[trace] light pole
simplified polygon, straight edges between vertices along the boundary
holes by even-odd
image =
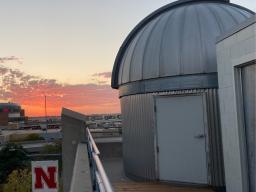
[[[45,126],[46,141],[48,142],[48,137],[47,133],[48,125],[47,110],[47,104],[46,99],[46,95],[44,95],[45,101],[45,124],[46,128]]]

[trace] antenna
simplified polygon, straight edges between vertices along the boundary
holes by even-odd
[[[47,115],[46,102],[46,94],[45,96],[45,118],[47,121]]]
[[[46,131],[46,134],[47,134],[47,129],[48,129],[48,120],[47,120],[47,102],[46,102],[46,95],[43,96],[45,97],[45,120],[46,122],[45,123],[46,123],[46,129],[45,130]],[[46,138],[47,138],[47,135],[46,135]],[[49,140],[47,139],[47,140]]]

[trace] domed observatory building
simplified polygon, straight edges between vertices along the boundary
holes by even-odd
[[[218,103],[218,87],[216,53],[216,38],[250,17],[254,13],[247,9],[223,0],[181,0],[165,6],[157,10],[140,22],[128,36],[121,47],[116,58],[112,74],[112,87],[119,90],[123,122],[123,149],[124,167],[126,175],[134,179],[147,180],[157,180],[178,183],[209,185],[215,187],[224,187],[224,173],[220,123]]]

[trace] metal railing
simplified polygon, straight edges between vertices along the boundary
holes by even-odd
[[[86,130],[88,141],[88,151],[90,163],[92,179],[93,190],[97,192],[114,192],[114,191],[110,182],[107,176],[103,166],[100,160],[99,155],[100,153],[94,140],[88,128],[86,128]]]

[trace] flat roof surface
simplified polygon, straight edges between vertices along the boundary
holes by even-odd
[[[139,182],[129,181],[125,181],[123,182],[119,182],[113,183],[113,186],[116,192],[159,192],[157,191],[166,192],[214,192],[214,190],[208,188],[202,187],[185,187],[177,186],[165,183],[155,182]]]
[[[101,159],[105,170],[115,191],[118,192],[171,192],[213,192],[215,191],[207,187],[200,187],[182,186],[178,186],[173,184],[157,182],[139,182],[133,181],[125,176],[124,170],[123,167],[123,161],[122,157],[118,158],[113,158]]]

